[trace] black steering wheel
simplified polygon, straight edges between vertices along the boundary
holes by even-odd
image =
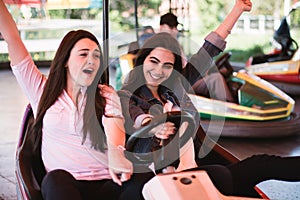
[[[215,63],[220,73],[226,78],[228,78],[232,73],[234,71],[232,66],[229,61],[230,58],[232,54],[231,52],[227,52],[225,53],[216,60]]]
[[[132,161],[134,165],[135,164],[147,166],[154,162],[156,169],[161,169],[165,167],[169,166],[169,164],[179,159],[179,149],[185,145],[190,138],[194,136],[195,130],[195,123],[193,118],[191,114],[181,111],[171,111],[173,112],[168,112],[154,117],[149,124],[141,128],[132,134],[127,141],[126,145],[126,149],[125,153],[128,159]],[[177,129],[178,130],[183,122],[187,122],[188,125],[183,134],[179,138],[179,133],[177,132],[169,143],[165,146],[158,150],[150,152],[144,153],[134,153],[134,147],[137,139],[142,138],[149,137],[153,137],[153,133],[149,133],[151,129],[165,122],[170,122],[174,123]]]

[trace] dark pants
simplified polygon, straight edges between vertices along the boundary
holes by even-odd
[[[248,197],[260,197],[254,188],[255,185],[265,180],[274,179],[286,181],[300,181],[300,157],[283,157],[267,155],[255,155],[239,162],[228,166],[216,165],[211,165],[201,166],[196,169],[206,170],[212,181],[219,191],[225,195],[241,196]]]
[[[217,165],[208,165],[202,166],[192,170],[206,170],[212,181],[218,190],[225,195],[252,197],[259,197],[258,193],[255,191],[254,186],[260,182],[271,179],[274,179],[288,181],[300,181],[300,157],[284,157],[265,155],[256,155],[229,166]],[[64,200],[69,199],[75,200],[80,199],[127,199],[136,200],[143,199],[142,194],[143,185],[155,175],[151,172],[145,173],[135,173],[129,181],[123,183],[122,187],[120,187],[111,180],[89,181],[76,181],[71,174],[62,170],[55,170],[46,175],[42,183],[42,192],[44,199]]]
[[[122,186],[122,192],[119,199],[122,200],[140,200],[144,199],[142,194],[142,190],[145,183],[155,176],[152,172],[147,172],[143,173],[134,173],[130,180],[130,181],[125,182]]]
[[[69,200],[94,199],[118,199],[121,190],[120,187],[111,180],[108,179],[96,181],[79,181],[74,178],[71,174],[63,170],[55,170],[46,174],[42,182],[41,189],[44,200],[66,200],[71,199]]]
[[[253,197],[258,196],[257,192],[255,191],[254,186],[260,182],[267,180],[272,179],[287,181],[300,181],[300,157],[283,157],[268,155],[255,155],[240,162],[236,164],[233,164],[228,167],[232,175],[234,190],[234,195],[241,196],[246,196]]]
[[[80,200],[84,199],[89,200],[98,199],[105,200],[124,199],[136,200],[143,199],[142,194],[142,190],[143,186],[148,180],[154,176],[153,173],[144,173],[142,174],[138,173],[133,175],[130,181],[124,182],[121,187],[109,179],[94,181],[79,181],[74,178],[71,174],[63,170],[55,170],[46,174],[42,182],[41,188],[43,197],[46,200]]]

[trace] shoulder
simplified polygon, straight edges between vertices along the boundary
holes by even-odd
[[[132,94],[129,90],[123,89],[119,90],[117,92],[120,97],[128,97],[132,96]]]

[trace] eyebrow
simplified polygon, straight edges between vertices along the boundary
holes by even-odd
[[[166,63],[163,64],[166,65],[170,65],[174,66],[174,63],[170,62],[166,62]],[[161,61],[157,58],[153,56],[151,56],[150,59],[154,59],[159,62]]]
[[[79,49],[79,51],[89,51],[91,49],[86,48],[84,49]],[[94,50],[100,53],[100,50],[98,49],[96,49]]]

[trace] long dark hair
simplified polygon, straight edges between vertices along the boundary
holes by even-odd
[[[55,102],[66,88],[67,80],[67,70],[66,65],[70,56],[70,53],[76,43],[83,38],[87,38],[95,42],[99,46],[100,52],[101,50],[100,45],[96,37],[88,31],[82,30],[75,31],[71,31],[65,35],[61,43],[51,64],[49,74],[39,103],[36,117],[31,136],[34,143],[34,153],[40,153],[40,150],[42,138],[43,119],[46,112]],[[100,63],[100,67],[92,83],[87,89],[87,96],[86,105],[83,118],[83,143],[85,140],[89,132],[93,148],[104,151],[106,142],[103,131],[103,127],[101,118],[104,112],[105,100],[100,94],[97,86],[101,81],[101,75],[104,75],[105,66],[103,66],[103,57],[101,51]],[[101,84],[107,84],[106,82]]]
[[[158,33],[151,37],[147,39],[141,49],[138,51],[136,60],[135,61],[134,68],[129,74],[124,83],[123,89],[126,89],[132,92],[134,92],[137,87],[131,87],[134,86],[141,86],[145,84],[145,79],[143,75],[143,65],[144,61],[149,54],[156,48],[160,47],[171,51],[175,57],[174,68],[173,72],[167,80],[161,84],[171,88],[178,80],[178,74],[181,74],[183,69],[182,65],[181,48],[177,40],[168,33],[162,32],[163,33]]]

